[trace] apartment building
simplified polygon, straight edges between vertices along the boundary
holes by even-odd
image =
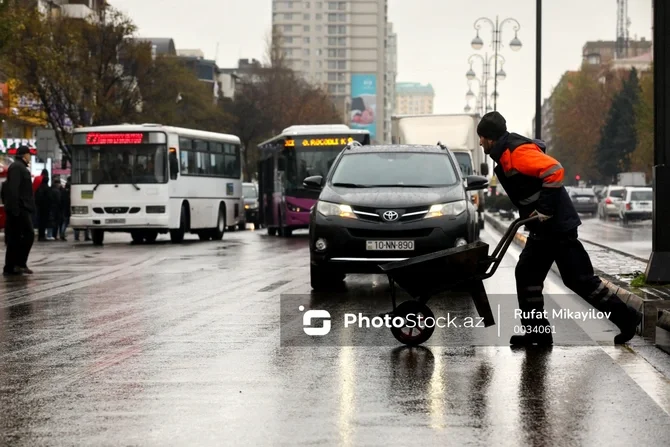
[[[584,44],[582,52],[583,60],[587,63],[593,65],[600,65],[608,64],[616,59],[616,53],[617,41],[606,41],[600,40],[598,41],[589,41]],[[652,48],[652,42],[643,37],[639,40],[629,40],[628,45],[626,59],[638,57],[651,52]]]
[[[386,67],[385,82],[385,106],[384,137],[383,141],[388,143],[391,142],[391,118],[394,113],[396,105],[396,93],[395,88],[397,76],[397,34],[393,32],[393,25],[389,22],[387,29]]]
[[[355,128],[368,129],[374,141],[381,142],[386,138],[385,126],[388,98],[386,92],[389,76],[387,72],[387,51],[389,47],[387,22],[388,0],[344,0],[334,1],[312,0],[273,0],[273,29],[281,36],[279,43],[291,68],[302,74],[307,81],[321,86],[328,91],[335,104],[343,113],[344,122]]]
[[[401,115],[406,114],[433,114],[435,93],[431,84],[421,85],[423,84],[412,82],[404,82],[395,84],[395,91],[396,101],[395,114]]]
[[[38,9],[43,13],[58,14],[73,18],[88,19],[91,15],[100,11],[102,7],[106,4],[106,0],[37,0]]]

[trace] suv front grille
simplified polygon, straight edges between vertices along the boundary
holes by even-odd
[[[433,230],[432,228],[427,228],[423,229],[403,230],[394,231],[390,230],[357,229],[347,229],[351,236],[361,238],[383,238],[392,239],[415,238],[420,238],[429,236]]]
[[[407,222],[419,220],[423,218],[429,210],[430,208],[426,206],[412,207],[406,209],[396,208],[382,208],[360,207],[356,206],[352,208],[358,219],[366,221],[377,222],[386,222],[380,217],[384,212],[390,210],[396,211],[401,216],[395,221]]]

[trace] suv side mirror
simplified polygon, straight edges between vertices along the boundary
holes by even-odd
[[[465,186],[466,191],[470,191],[486,189],[488,186],[488,181],[485,177],[477,176],[472,176],[466,177],[466,188]]]
[[[323,178],[322,176],[311,176],[306,178],[303,181],[303,186],[308,189],[317,190],[322,190]]]
[[[488,176],[489,174],[489,165],[486,163],[481,163],[480,170],[482,176]]]

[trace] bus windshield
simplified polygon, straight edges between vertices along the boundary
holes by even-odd
[[[454,152],[455,157],[460,167],[461,172],[465,176],[469,176],[474,174],[472,164],[471,158],[469,153],[461,152]]]
[[[149,144],[125,145],[114,145],[94,146],[90,145],[73,146],[72,184],[155,184],[167,182],[167,146],[160,144]]]
[[[353,138],[347,136],[305,136],[286,140],[282,154],[286,164],[286,184],[287,190],[301,189],[303,180],[307,177],[319,175],[325,177],[328,173],[338,155]],[[369,144],[369,140],[362,138],[355,138],[363,144]]]

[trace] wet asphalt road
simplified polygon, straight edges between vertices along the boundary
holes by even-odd
[[[511,247],[496,275],[485,282],[498,325],[483,329],[438,329],[424,348],[401,348],[387,329],[355,332],[343,329],[336,319],[322,346],[301,347],[281,346],[300,342],[280,330],[280,294],[293,305],[299,301],[308,308],[328,310],[334,315],[347,311],[375,314],[390,310],[385,277],[351,276],[345,290],[322,294],[310,294],[306,233],[287,240],[249,231],[226,233],[223,242],[190,241],[176,247],[162,238],[153,246],[131,246],[128,236],[107,237],[106,247],[56,242],[37,244],[31,258],[35,276],[0,281],[0,444],[23,445],[406,445],[528,445],[537,446],[664,445],[670,436],[670,382],[667,356],[653,357],[653,367],[641,353],[650,348],[637,338],[632,348],[612,346],[614,327],[607,321],[552,320],[557,330],[553,349],[512,350],[506,343],[513,331],[515,247]],[[477,316],[468,297],[454,292],[429,303],[436,315]],[[554,275],[547,281],[547,308],[590,309],[586,304],[571,296]],[[494,244],[498,235],[486,231],[484,240]],[[296,308],[294,322],[302,317]]]
[[[592,218],[585,216],[581,216],[583,223],[579,231],[582,238],[632,255],[646,259],[650,257],[652,250],[652,226],[651,221],[632,222],[624,226],[619,220],[611,219],[607,221],[600,220],[596,217]]]

